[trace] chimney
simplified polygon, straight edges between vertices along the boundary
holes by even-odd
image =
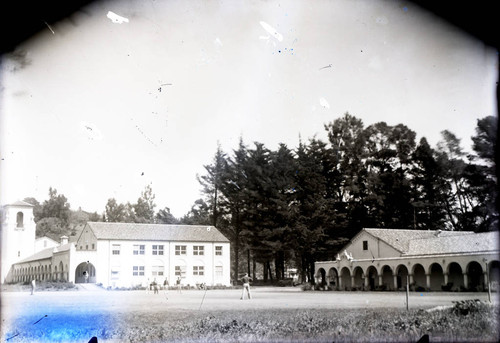
[[[60,237],[60,245],[63,245],[68,243],[68,236],[63,235],[65,236]]]

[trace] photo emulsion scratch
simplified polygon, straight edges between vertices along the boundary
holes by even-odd
[[[470,23],[475,16],[483,27],[492,26],[494,9],[486,5],[456,2],[442,11],[432,11],[430,1],[277,1],[78,0],[56,4],[12,2],[2,13],[16,19],[4,27],[6,46],[0,55],[0,202],[1,234],[0,261],[1,339],[6,342],[180,342],[499,342],[500,258],[497,199],[498,177],[496,167],[498,54],[497,37],[482,36]],[[462,8],[467,20],[462,20],[450,14]]]

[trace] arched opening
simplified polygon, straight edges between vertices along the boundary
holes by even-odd
[[[444,285],[444,276],[443,269],[439,263],[433,263],[430,267],[430,289],[434,291],[442,290],[441,286]]]
[[[382,269],[382,284],[385,290],[391,290],[394,288],[393,273],[391,267],[387,265],[384,265]]]
[[[468,264],[467,268],[468,288],[471,291],[483,291],[484,289],[484,282],[483,269],[481,265],[477,262],[473,261]]]
[[[315,280],[318,285],[322,286],[326,285],[326,272],[323,268],[319,268],[315,276]]]
[[[62,260],[59,264],[60,275],[59,275],[58,279],[63,281],[65,280],[64,273],[64,267],[62,262]]]
[[[93,264],[89,262],[81,262],[77,267],[75,271],[75,283],[95,283],[96,281],[95,272],[95,268]]]
[[[463,286],[464,288],[464,281],[462,268],[457,262],[453,262],[448,265],[448,284],[450,284],[451,288],[450,290],[460,290]]]
[[[407,267],[404,265],[400,265],[396,268],[397,274],[397,288],[400,289],[405,289],[406,287],[407,281],[410,282],[407,279],[408,273],[409,275]]]
[[[16,224],[17,228],[23,228],[24,226],[24,216],[23,212],[18,212],[16,218]]]
[[[358,267],[355,268],[353,272],[354,278],[354,283],[352,286],[357,288],[358,289],[362,289],[363,287],[363,272],[362,268],[358,266]]]
[[[413,281],[415,289],[416,291],[419,287],[425,289],[426,287],[426,279],[425,270],[423,266],[419,264],[415,264],[413,268]]]
[[[350,270],[346,267],[343,267],[341,270],[341,276],[340,274],[341,280],[341,285],[343,290],[348,290],[352,287],[351,280]]]
[[[338,286],[338,273],[336,269],[334,268],[330,268],[328,274],[328,279],[330,286],[330,287],[334,288]]]
[[[371,266],[367,269],[366,276],[368,279],[368,290],[375,290],[375,286],[376,288],[379,284],[378,279],[378,273],[375,267],[373,266]]]
[[[500,262],[498,261],[491,261],[489,265],[489,279],[491,291],[497,292],[499,291],[500,273]]]

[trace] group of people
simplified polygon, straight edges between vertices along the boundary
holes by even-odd
[[[160,285],[156,282],[156,279],[152,280],[154,281],[150,283],[148,278],[148,284],[146,288],[147,291],[153,290],[154,294],[159,294]],[[180,291],[181,293],[181,287],[182,289],[181,282],[181,277],[178,277],[176,281],[176,287],[179,293]],[[163,283],[163,289],[168,289],[169,284],[167,279],[165,279]]]
[[[248,273],[245,273],[245,274],[241,279],[243,285],[242,294],[240,298],[242,301],[245,297],[245,292],[246,290],[248,300],[249,299],[251,299],[250,283],[253,279],[249,277]],[[146,287],[149,293],[149,290],[153,289],[155,295],[159,293],[159,288],[158,284],[155,279],[152,283],[148,285],[150,287]],[[176,279],[176,288],[179,293],[181,293],[182,288],[181,284],[182,280],[180,276]],[[166,289],[169,285],[168,281],[169,280],[165,279],[163,284],[163,288]],[[204,283],[200,284],[200,289],[206,289],[206,285],[207,284]]]

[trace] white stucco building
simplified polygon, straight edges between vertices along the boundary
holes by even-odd
[[[10,259],[2,260],[2,282],[25,282],[33,279],[42,280],[63,280],[76,283],[94,283],[101,284],[105,287],[132,287],[140,285],[145,286],[155,280],[162,285],[166,279],[171,286],[179,276],[183,284],[193,286],[203,283],[210,285],[230,285],[230,241],[213,226],[199,225],[176,225],[88,222],[78,236],[75,242],[68,242],[68,237],[63,236],[56,247],[53,240],[44,239],[35,240],[35,222],[25,225],[26,232],[22,233],[15,222],[9,225],[2,225],[2,243],[14,240],[14,244],[2,245],[2,258],[4,254]],[[9,205],[4,208],[10,222],[13,214],[22,209],[24,216],[32,219],[32,207],[17,203],[17,208]],[[36,252],[35,246],[51,245]],[[30,247],[21,251],[21,247]]]
[[[449,231],[375,229],[363,229],[343,248],[334,261],[321,261],[315,263],[315,275],[317,283],[341,290],[357,289],[372,290],[376,289],[393,290],[401,290],[406,286],[407,278],[413,289],[442,290],[486,290],[489,282],[498,289],[500,266],[500,256],[499,235],[498,231],[482,233]]]

